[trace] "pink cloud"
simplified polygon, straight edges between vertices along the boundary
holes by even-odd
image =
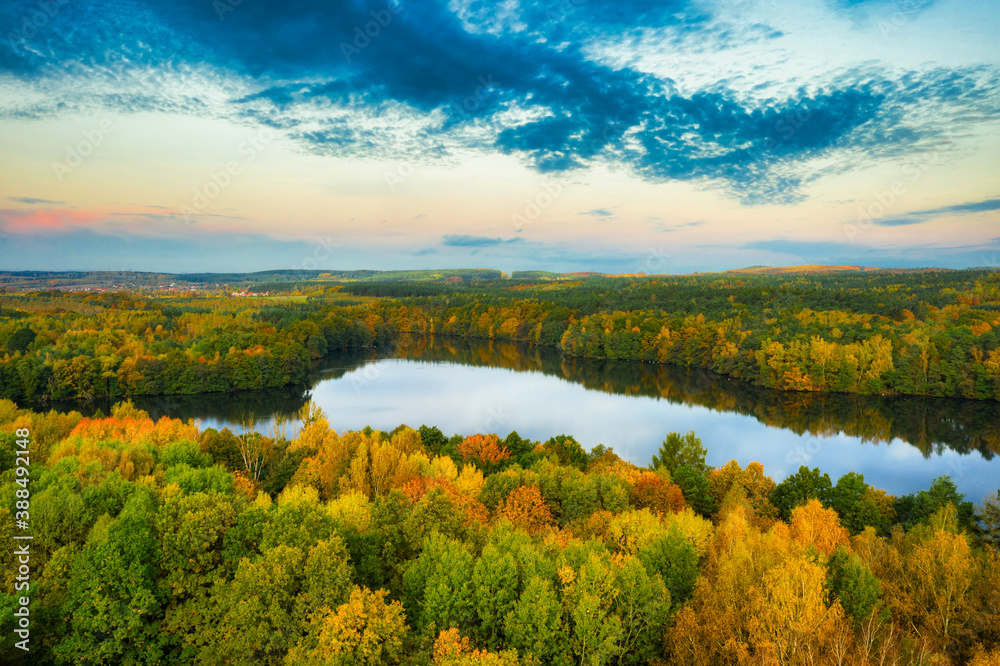
[[[83,230],[117,236],[136,236],[166,238],[206,233],[241,233],[254,231],[243,221],[221,216],[211,220],[201,220],[196,224],[190,223],[174,209],[141,207],[130,210],[86,210],[64,209],[28,210],[0,209],[0,230],[10,234],[25,235],[53,235]]]
[[[17,234],[33,234],[69,231],[82,228],[90,228],[101,219],[102,215],[95,211],[63,210],[7,210],[0,210],[0,223],[6,232]]]

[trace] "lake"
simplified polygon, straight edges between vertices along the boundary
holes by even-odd
[[[202,427],[241,429],[248,424],[265,433],[272,429],[275,413],[290,417],[310,397],[328,414],[331,426],[340,431],[370,427],[388,431],[399,425],[437,425],[446,435],[517,432],[523,437],[544,441],[555,434],[571,434],[587,449],[603,443],[634,464],[647,465],[667,433],[694,430],[708,449],[708,464],[719,466],[734,458],[742,465],[758,460],[776,482],[805,465],[826,471],[834,481],[849,470],[863,473],[868,483],[896,495],[927,488],[935,477],[948,474],[975,504],[1000,486],[1000,403],[905,396],[870,396],[785,392],[763,389],[705,371],[658,364],[564,358],[557,350],[509,343],[471,342],[437,338],[403,339],[392,351],[352,353],[332,358],[305,389],[194,396],[178,396],[134,399],[135,404],[153,414],[196,419]],[[289,436],[298,429],[294,419],[288,426]]]

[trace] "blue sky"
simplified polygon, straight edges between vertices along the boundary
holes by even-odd
[[[778,2],[745,0],[723,2],[562,0],[558,2],[241,0],[123,1],[35,0],[0,4],[0,269],[221,270],[456,267],[667,273],[723,269],[753,264],[850,263],[879,266],[992,266],[1000,252],[1000,59],[1000,10],[995,3],[936,0]]]

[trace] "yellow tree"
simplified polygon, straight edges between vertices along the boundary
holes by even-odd
[[[304,448],[316,450],[315,454],[304,459],[294,476],[292,482],[315,487],[320,491],[321,497],[324,501],[336,496],[342,491],[351,489],[362,490],[351,486],[350,468],[361,447],[365,446],[365,464],[370,440],[364,433],[348,432],[340,436],[328,427],[325,421],[321,420],[312,423],[301,431],[298,439],[293,441],[289,450]],[[363,477],[367,477],[367,467],[359,473]]]
[[[355,491],[360,492],[368,497],[372,496],[372,490],[369,477],[369,452],[368,445],[363,442],[357,449],[351,462],[347,479],[347,487]]]
[[[829,651],[843,621],[843,613],[838,601],[828,608],[825,603],[825,571],[822,565],[799,557],[787,559],[764,574],[762,584],[751,589],[751,610],[749,629],[751,644],[763,660],[781,664],[810,664],[818,662]]]
[[[725,514],[708,543],[707,560],[702,577],[698,579],[692,599],[677,613],[674,626],[667,634],[667,643],[672,656],[671,662],[688,666],[738,665],[748,663],[750,652],[748,623],[751,616],[747,589],[759,584],[765,571],[784,556],[781,539],[770,539],[749,523],[751,511],[745,504],[736,504]],[[784,545],[787,550],[787,538]]]
[[[458,446],[458,451],[464,460],[473,462],[480,467],[487,470],[491,470],[512,457],[506,447],[501,445],[498,437],[494,434],[484,435],[476,434],[465,438]]]
[[[995,645],[1000,652],[1000,552],[994,551],[985,551],[980,554],[980,573],[974,584],[974,591],[977,608],[969,628],[975,640],[985,645]]]
[[[840,526],[838,514],[832,509],[824,508],[818,500],[812,499],[806,504],[793,509],[791,519],[790,528],[792,537],[798,542],[804,546],[812,545],[825,555],[830,556],[838,545],[846,545],[850,543],[848,530]]]
[[[452,628],[441,632],[435,643],[433,663],[436,666],[518,666],[520,662],[516,653],[509,651],[494,653],[484,650],[472,648],[468,638],[462,637],[457,629]]]
[[[995,649],[989,653],[980,648],[973,657],[973,659],[969,662],[969,666],[1000,666],[1000,649]]]
[[[310,400],[299,409],[298,416],[304,429],[316,423],[324,423],[328,429],[329,426],[326,413],[321,409],[319,405]]]
[[[552,516],[538,487],[534,485],[520,486],[510,493],[498,510],[498,516],[507,518],[515,525],[529,532],[536,532],[552,524]]]
[[[725,465],[710,472],[708,476],[709,484],[709,493],[722,514],[727,498],[731,500],[728,504],[744,502],[754,515],[747,516],[755,525],[763,530],[769,528],[777,517],[777,510],[770,501],[770,497],[776,486],[775,482],[764,474],[763,466],[758,462],[750,462],[744,470],[735,459]]]
[[[334,666],[371,666],[398,663],[403,654],[403,639],[407,630],[402,604],[397,601],[385,603],[385,590],[370,591],[366,588],[355,586],[348,600],[334,610],[326,609],[315,614],[310,623],[310,634],[289,652],[285,663],[291,666],[305,665]]]
[[[905,618],[912,630],[929,632],[937,641],[940,647],[944,647],[954,639],[956,631],[966,624],[972,613],[972,585],[978,575],[978,563],[972,553],[966,535],[958,531],[954,505],[948,504],[931,517],[930,524],[916,527],[903,538],[895,536],[893,546],[887,553],[886,597],[896,614]]]
[[[829,342],[818,336],[813,335],[810,341],[810,356],[812,360],[820,369],[820,387],[825,387],[827,366],[834,360],[838,349],[837,343],[833,342]]]

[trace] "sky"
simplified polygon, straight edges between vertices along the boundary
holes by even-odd
[[[842,264],[960,268],[1000,264],[1000,6],[993,0],[725,0],[717,2],[686,0],[281,0],[0,0],[0,270],[121,270],[213,272],[283,269],[396,269],[473,267],[658,274],[721,270],[752,265]]]

